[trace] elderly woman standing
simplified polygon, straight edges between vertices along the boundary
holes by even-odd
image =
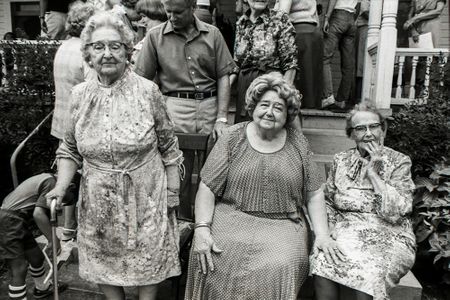
[[[231,75],[230,80],[231,85],[237,79],[237,88],[236,113],[235,124],[249,119],[246,111],[244,107],[246,91],[250,84],[256,77],[273,71],[277,71],[283,73],[286,80],[292,84],[295,77],[297,65],[297,48],[295,40],[295,30],[286,13],[269,9],[269,0],[248,0],[250,9],[245,12],[237,22],[234,55],[236,63],[239,68]]]
[[[301,207],[306,203],[317,238],[314,244],[328,253],[334,250],[334,241],[329,237],[324,199],[317,173],[306,138],[290,125],[297,115],[300,104],[300,94],[286,82],[279,73],[269,73],[254,80],[248,89],[246,102],[254,121],[241,123],[229,128],[228,132],[221,136],[210,154],[201,172],[201,181],[195,204],[196,221],[194,238],[189,267],[185,299],[284,299],[296,299],[297,294],[308,273],[308,228]]]
[[[83,166],[80,194],[78,243],[79,247],[80,276],[84,279],[98,284],[108,299],[125,299],[123,286],[139,286],[139,299],[154,299],[156,295],[156,285],[167,278],[180,274],[175,213],[172,209],[178,199],[179,180],[178,167],[182,159],[182,154],[178,147],[177,139],[173,132],[173,124],[168,116],[162,95],[155,84],[137,75],[128,68],[128,60],[132,47],[133,35],[125,24],[113,13],[99,13],[90,19],[81,35],[84,57],[97,73],[97,79],[77,85],[72,92],[71,121],[63,142],[57,151],[59,161],[58,180],[54,189],[47,195],[47,199],[61,198],[77,168]]]
[[[359,104],[352,110],[347,118],[346,134],[356,143],[356,148],[337,154],[328,178],[326,189],[329,222],[334,228],[330,233],[347,256],[344,261],[327,261],[326,254],[316,250],[311,258],[312,272],[315,276],[316,295],[318,300],[339,299],[339,290],[341,286],[349,287],[358,299],[369,299],[380,300],[389,299],[389,291],[412,267],[415,257],[415,239],[409,214],[412,209],[412,192],[414,188],[410,172],[411,162],[409,157],[383,145],[386,126],[385,118],[368,104]]]
[[[69,123],[70,115],[70,91],[76,85],[84,81],[95,77],[95,72],[87,63],[82,56],[80,35],[88,20],[95,12],[95,7],[91,4],[77,3],[72,5],[69,11],[66,24],[66,31],[70,38],[63,41],[56,53],[53,66],[53,72],[55,83],[55,105],[51,128],[51,134],[55,137],[62,141]],[[76,227],[77,225],[75,213],[75,205],[64,206],[64,228],[62,234],[62,241],[70,240],[76,236]]]

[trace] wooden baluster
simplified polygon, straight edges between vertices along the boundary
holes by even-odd
[[[373,63],[373,59],[368,52],[368,48],[374,44],[378,43],[379,39],[381,20],[383,5],[383,0],[371,0],[370,5],[367,37],[366,48],[364,62],[363,87],[362,99],[366,100],[370,99],[373,100],[373,86],[375,82],[374,74],[376,74],[372,68],[374,67]],[[376,56],[376,52],[374,55]]]
[[[382,19],[380,33],[380,37],[378,45],[377,57],[375,89],[374,98],[374,103],[378,109],[390,109],[390,104],[392,95],[393,67],[395,59],[397,38],[396,20],[398,7],[398,0],[384,0],[383,2]]]
[[[412,60],[412,69],[410,83],[409,100],[414,100],[415,98],[415,93],[416,75],[416,69],[418,62],[418,56],[414,56]]]
[[[422,99],[426,101],[429,97],[429,93],[430,75],[430,69],[433,58],[432,54],[431,56],[427,56],[426,64],[425,77],[423,90],[420,96],[421,96]]]
[[[403,86],[402,88],[403,75],[403,71],[405,60],[405,56],[399,56],[398,59],[398,72],[397,83],[396,94],[395,98],[399,100],[402,96],[402,92]]]

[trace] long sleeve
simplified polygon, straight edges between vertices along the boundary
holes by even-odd
[[[326,184],[324,194],[325,192],[325,197],[326,207],[328,218],[328,222],[330,230],[334,228],[337,218],[337,212],[334,206],[334,199],[337,189],[335,184],[336,168],[337,170],[336,163],[336,159],[334,159],[332,165],[332,166],[329,172]]]
[[[83,83],[76,86],[71,91],[69,103],[71,104],[70,111],[70,120],[63,140],[56,152],[56,159],[64,158],[71,159],[81,168],[83,159],[78,150],[76,137],[75,136],[75,130],[76,124],[78,117],[78,110],[80,103],[82,95],[82,91],[85,84]]]
[[[295,29],[291,22],[290,22],[288,14],[284,13],[281,17],[281,23],[283,24],[279,33],[278,48],[280,59],[280,66],[284,73],[285,72],[290,69],[297,69],[297,48],[295,40],[296,32],[295,34]]]
[[[386,186],[386,190],[381,194],[376,195],[381,204],[378,206],[377,213],[384,219],[389,222],[394,224],[399,222],[403,217],[412,212],[412,193],[414,189],[414,184],[411,178],[411,161],[408,156],[401,155],[400,159],[397,163],[394,170],[393,170],[389,179],[385,181]]]
[[[155,84],[152,93],[152,97],[153,111],[155,123],[155,130],[158,140],[158,149],[162,157],[162,160],[165,166],[172,165],[176,165],[181,164],[183,158],[182,153],[179,149],[178,143],[178,139],[174,132],[174,125],[167,112],[167,108],[164,101],[163,96]]]

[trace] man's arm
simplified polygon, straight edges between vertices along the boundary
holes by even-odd
[[[149,31],[144,39],[142,47],[137,57],[134,70],[137,74],[146,78],[153,81],[156,75],[157,65],[157,54],[150,35]]]
[[[330,0],[327,9],[327,11],[324,18],[323,32],[326,33],[328,33],[329,27],[329,19],[336,4],[337,0]]]
[[[292,0],[280,0],[278,9],[288,14],[290,13],[290,11],[292,4]]]
[[[44,16],[47,11],[48,5],[48,0],[40,0],[40,14],[39,16],[40,20],[41,30],[46,33],[47,33],[47,27]]]
[[[217,80],[218,106],[218,110],[217,119],[220,122],[216,122],[214,126],[213,135],[214,140],[215,140],[222,135],[223,131],[226,127],[227,123],[220,120],[227,120],[230,97],[230,79],[228,73]]]

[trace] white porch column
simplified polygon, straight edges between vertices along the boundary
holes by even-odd
[[[374,100],[376,107],[380,109],[389,109],[391,100],[392,86],[393,74],[394,70],[395,54],[397,46],[397,38],[396,19],[398,7],[398,0],[384,0],[383,7],[381,28],[377,54],[376,75],[375,81]]]
[[[363,85],[362,98],[363,100],[372,98],[370,94],[371,87],[372,81],[376,80],[373,76],[374,73],[372,69],[372,59],[369,53],[368,49],[374,44],[378,44],[380,31],[382,13],[383,5],[383,0],[371,0],[370,3],[367,39],[364,64]]]

